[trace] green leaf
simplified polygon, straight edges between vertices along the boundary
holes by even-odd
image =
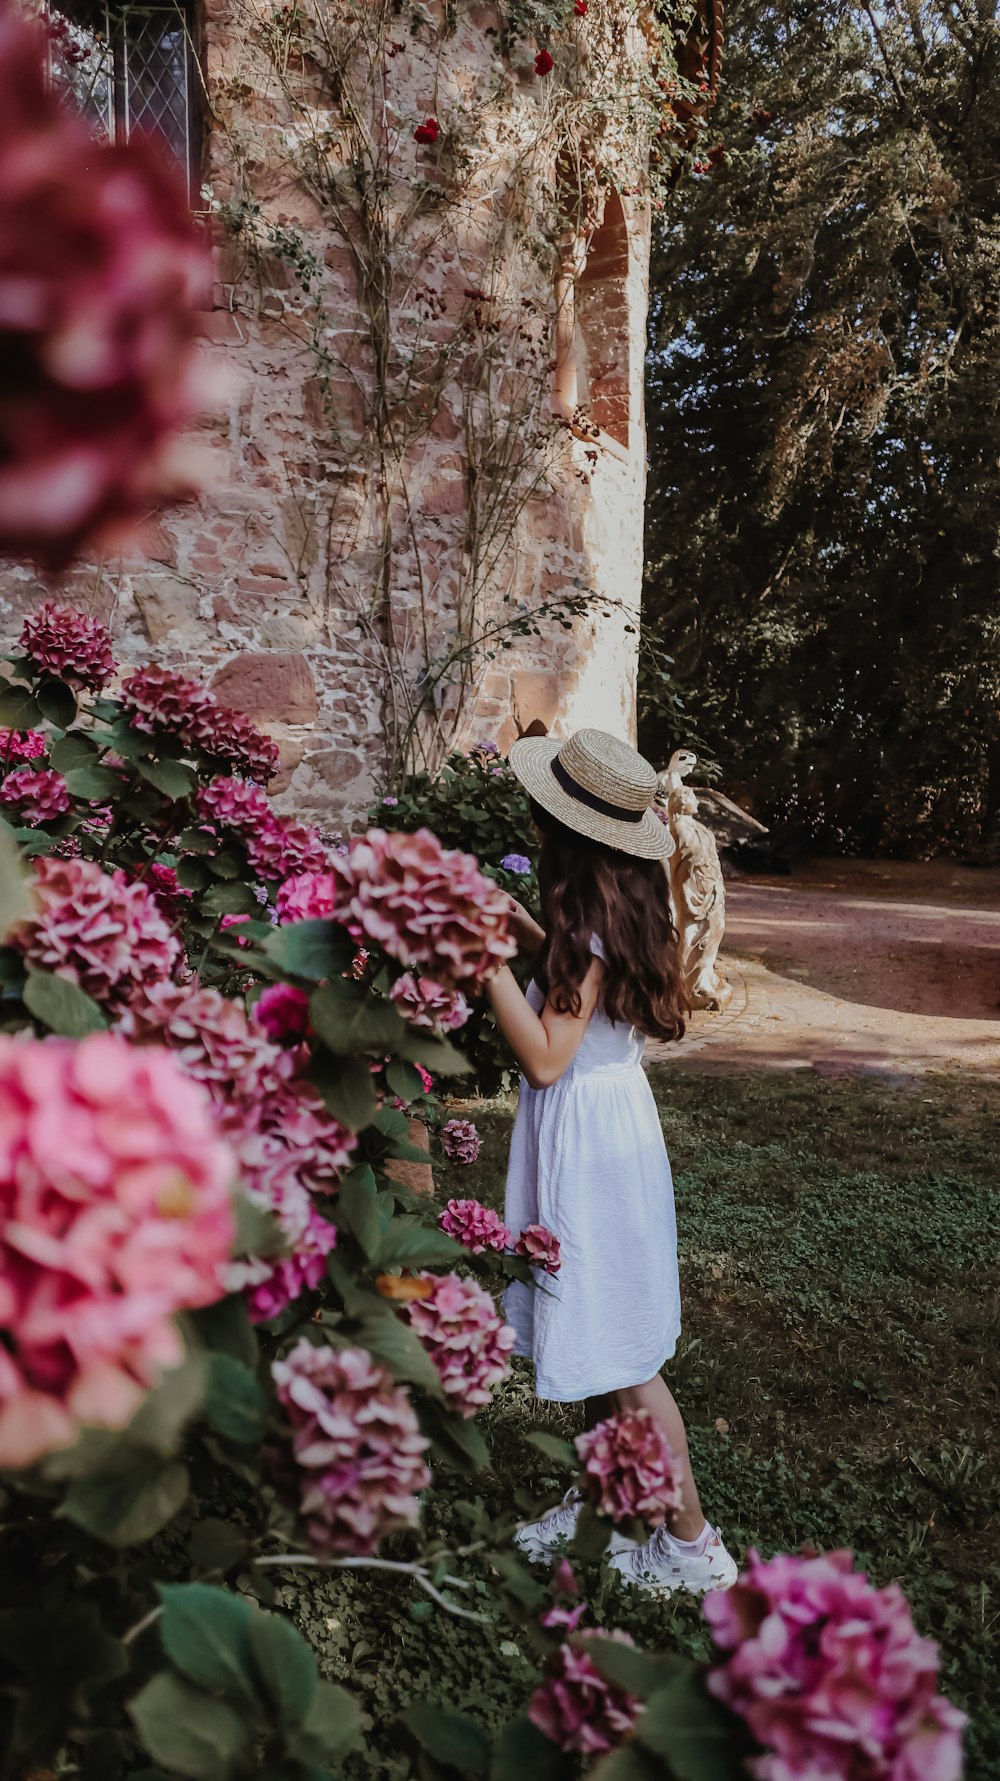
[[[460,1257],[463,1252],[461,1246],[443,1232],[421,1224],[407,1224],[395,1218],[382,1236],[378,1254],[379,1267],[385,1270],[404,1267],[413,1269],[430,1268],[449,1263]]]
[[[98,1005],[72,980],[57,974],[40,971],[28,971],[22,998],[30,1013],[53,1033],[70,1038],[81,1038],[92,1032],[107,1029],[107,1020]]]
[[[248,1539],[229,1522],[218,1518],[208,1517],[193,1525],[189,1542],[189,1551],[192,1564],[198,1568],[228,1571],[245,1558],[248,1551]]]
[[[181,1319],[183,1327],[190,1333],[196,1345],[214,1352],[231,1355],[255,1372],[259,1359],[259,1344],[242,1294],[232,1294],[227,1297],[197,1311],[185,1314]]]
[[[67,776],[72,771],[94,765],[100,752],[100,745],[90,736],[82,732],[74,731],[57,738],[51,744],[48,752],[50,765]]]
[[[172,1774],[187,1777],[192,1781],[225,1781],[234,1763],[246,1757],[251,1733],[244,1714],[166,1670],[155,1675],[129,1706],[130,1715],[149,1755]]]
[[[361,1731],[361,1711],[358,1703],[348,1691],[332,1683],[320,1681],[312,1707],[304,1723],[288,1742],[289,1752],[297,1761],[322,1765],[355,1743]]]
[[[547,1432],[533,1430],[526,1435],[527,1441],[545,1455],[559,1464],[576,1470],[580,1470],[580,1459],[573,1446],[568,1442]]]
[[[588,1781],[663,1781],[664,1772],[663,1767],[634,1743],[630,1742],[618,1747],[598,1762],[589,1772]]]
[[[741,1730],[733,1716],[706,1692],[703,1671],[689,1663],[649,1699],[635,1731],[638,1741],[655,1756],[668,1761],[675,1781],[733,1781],[745,1772],[742,1761],[745,1752]]]
[[[176,843],[178,850],[185,853],[204,854],[211,853],[218,845],[218,838],[202,828],[189,827],[184,829],[180,834]]]
[[[362,1051],[382,1056],[397,1049],[406,1029],[399,1013],[391,1003],[374,995],[370,989],[350,979],[339,978],[321,986],[310,998],[310,1017],[314,1028],[329,1050],[336,1056],[352,1056]]]
[[[374,1357],[385,1365],[396,1380],[416,1384],[434,1398],[444,1401],[444,1392],[436,1367],[411,1326],[393,1314],[382,1317],[366,1317],[362,1323],[358,1340]]]
[[[121,776],[111,768],[88,764],[65,771],[66,784],[72,795],[86,801],[104,801],[115,794],[121,785]]]
[[[491,1456],[482,1434],[475,1421],[448,1411],[436,1402],[421,1406],[420,1417],[424,1431],[431,1439],[440,1458],[468,1477],[491,1467]]]
[[[651,1653],[628,1646],[606,1637],[595,1635],[587,1639],[587,1652],[596,1667],[607,1679],[645,1700],[680,1671],[686,1671],[692,1668],[688,1660],[675,1653]]]
[[[511,1722],[503,1729],[490,1767],[490,1781],[564,1781],[576,1772],[574,1760],[566,1755],[527,1718],[523,1717]]]
[[[267,1258],[287,1252],[288,1242],[273,1212],[252,1202],[245,1193],[239,1192],[234,1196],[234,1209],[236,1216],[236,1235],[233,1251],[234,1259],[244,1259],[251,1256]]]
[[[176,1452],[185,1427],[201,1410],[208,1382],[208,1366],[204,1355],[192,1354],[178,1367],[164,1375],[160,1383],[146,1397],[128,1426],[125,1437],[129,1443],[147,1447],[163,1458],[169,1458]]]
[[[213,915],[233,913],[253,914],[259,912],[260,905],[250,885],[240,882],[217,882],[208,888],[200,900],[201,910]]]
[[[331,920],[310,920],[282,926],[275,930],[265,944],[265,951],[278,967],[297,977],[317,981],[336,976],[351,965],[355,946]]]
[[[308,1717],[317,1699],[318,1679],[315,1658],[310,1647],[299,1631],[288,1621],[274,1614],[257,1613],[250,1622],[250,1640],[258,1674],[268,1697],[283,1723],[300,1726]]]
[[[17,730],[28,730],[36,727],[42,721],[42,713],[34,693],[27,687],[16,686],[8,683],[0,687],[0,726]]]
[[[314,1053],[308,1072],[309,1079],[317,1089],[328,1112],[354,1132],[364,1131],[377,1112],[377,1097],[371,1073],[364,1059],[356,1057],[337,1058],[325,1050]]]
[[[343,1226],[356,1240],[368,1261],[373,1264],[380,1255],[382,1236],[382,1225],[377,1203],[374,1176],[370,1181],[359,1170],[345,1177],[342,1181],[337,1200],[336,1215],[338,1226]]]
[[[126,1440],[114,1443],[114,1467],[75,1479],[68,1491],[60,1512],[87,1532],[119,1549],[148,1541],[178,1513],[186,1499],[190,1482],[186,1465],[177,1460],[163,1461],[147,1448],[130,1448]]]
[[[36,696],[39,712],[49,723],[66,730],[76,719],[78,707],[76,695],[71,687],[57,678],[46,676],[39,683]]]
[[[407,1027],[403,1038],[392,1048],[404,1059],[419,1064],[439,1076],[455,1076],[469,1073],[471,1066],[468,1059],[449,1041],[422,1033],[418,1030]]]
[[[591,1504],[584,1502],[578,1518],[575,1532],[569,1548],[570,1554],[588,1562],[599,1562],[607,1549],[611,1526],[607,1518],[599,1516]]]
[[[255,1704],[257,1695],[250,1627],[256,1611],[247,1601],[222,1587],[196,1582],[160,1586],[163,1609],[159,1624],[160,1636],[164,1652],[178,1671],[201,1688],[222,1694],[237,1705]]]
[[[11,828],[6,822],[0,821],[0,941],[4,938],[12,927],[32,912],[33,904],[21,861],[20,853]]]
[[[408,1063],[399,1057],[393,1057],[387,1067],[385,1073],[388,1086],[401,1100],[410,1103],[422,1097],[425,1093],[422,1079],[413,1064]]]
[[[210,881],[209,869],[205,862],[194,856],[184,856],[179,862],[177,869],[178,884],[183,888],[197,891],[203,889]]]
[[[190,796],[197,788],[197,775],[194,769],[180,762],[162,759],[157,761],[139,758],[136,764],[143,779],[170,800],[176,800]]]
[[[491,1753],[491,1739],[484,1729],[469,1717],[427,1700],[414,1702],[401,1716],[402,1722],[435,1761],[454,1769],[464,1776],[485,1776],[489,1772]]]
[[[266,1424],[265,1405],[262,1391],[255,1375],[239,1361],[226,1354],[212,1354],[209,1360],[208,1388],[204,1408],[207,1419],[216,1432],[225,1439],[247,1446],[259,1443],[263,1436]]]

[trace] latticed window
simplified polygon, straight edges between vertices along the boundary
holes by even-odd
[[[165,0],[164,4],[49,6],[52,80],[98,129],[113,141],[124,142],[137,133],[152,138],[180,165],[193,195],[198,187],[196,80],[190,14],[186,5]]]

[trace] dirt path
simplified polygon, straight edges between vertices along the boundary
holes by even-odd
[[[722,1015],[697,1014],[681,1047],[651,1047],[651,1061],[690,1062],[700,1068],[810,1068],[829,1074],[857,1071],[909,1077],[927,1070],[960,1069],[992,1074],[1000,1072],[1000,869],[977,872],[946,863],[813,861],[786,879],[739,879],[728,884],[725,967],[735,990],[732,1006]]]

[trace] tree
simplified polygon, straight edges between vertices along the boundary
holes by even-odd
[[[673,654],[691,718],[721,762],[728,781],[772,819],[804,821],[825,845],[922,851],[967,845],[1000,818],[997,475],[1000,458],[1000,323],[998,319],[1000,68],[995,7],[966,0],[894,0],[877,10],[853,0],[736,10],[730,43],[724,138],[693,166],[694,191],[665,220],[655,253],[650,365],[650,479],[647,625]],[[681,738],[650,717],[643,744],[658,757]]]

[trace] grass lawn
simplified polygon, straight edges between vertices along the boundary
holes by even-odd
[[[685,1328],[668,1377],[685,1414],[702,1499],[733,1550],[851,1546],[876,1582],[902,1582],[920,1627],[943,1646],[943,1687],[972,1717],[966,1775],[1000,1777],[1000,1705],[995,1688],[1000,1635],[1000,1510],[996,1464],[998,1320],[996,1135],[1000,1088],[933,1078],[902,1090],[855,1079],[826,1081],[809,1074],[716,1076],[668,1067],[653,1076],[676,1180]],[[375,1753],[344,1765],[356,1777],[404,1777],[411,1772],[391,1733],[393,1713],[410,1699],[429,1695],[495,1726],[523,1705],[536,1671],[522,1633],[502,1622],[483,1630],[453,1620],[398,1586],[352,1576],[282,1593],[319,1649],[327,1673],[366,1693]],[[484,1421],[495,1468],[476,1485],[458,1479],[443,1511],[442,1531],[460,1540],[464,1502],[477,1487],[487,1507],[505,1504],[524,1486],[558,1497],[568,1480],[522,1438],[529,1424],[576,1433],[576,1410],[535,1401],[527,1367],[521,1363]],[[593,1572],[586,1582],[597,1619],[629,1628],[638,1640],[708,1654],[700,1613],[695,1603],[656,1604]],[[471,1194],[500,1206],[512,1108],[493,1103],[469,1108],[485,1140],[478,1167],[438,1171],[440,1195]]]

